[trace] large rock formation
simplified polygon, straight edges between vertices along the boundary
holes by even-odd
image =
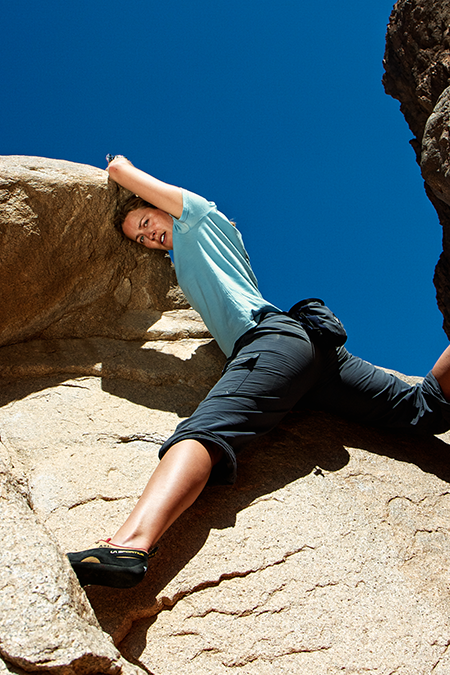
[[[386,92],[401,102],[401,109],[414,136],[411,143],[416,152],[417,160],[421,166],[427,193],[436,209],[443,228],[443,252],[437,265],[435,275],[438,305],[444,315],[444,329],[450,338],[450,177],[449,170],[450,162],[449,123],[450,80],[450,0],[399,0],[394,6],[387,31],[385,59],[385,73],[383,80]]]
[[[167,255],[135,248],[111,228],[112,211],[122,194],[99,169],[51,160],[12,157],[0,159],[0,278],[3,290],[0,311],[0,528],[2,535],[0,575],[0,671],[72,675],[148,672],[157,675],[219,673],[266,674],[448,673],[450,669],[449,437],[415,439],[399,433],[383,433],[314,412],[289,415],[283,425],[240,455],[238,484],[232,488],[210,487],[165,535],[145,581],[133,590],[80,589],[63,553],[113,533],[130,510],[157,461],[157,446],[171,433],[180,418],[189,415],[219,375],[223,358],[198,316],[185,303]],[[444,253],[436,276],[440,302],[445,314],[450,303],[445,287],[450,194],[448,170],[447,26],[450,22],[450,3],[407,0],[396,3],[388,31],[385,85],[398,98],[413,132],[429,193],[444,226]]]
[[[169,256],[161,252],[152,253],[152,265],[147,264],[149,253],[134,246],[113,229],[111,221],[119,190],[103,170],[70,162],[31,157],[10,157],[0,158],[0,285],[2,289],[2,301],[0,307],[0,345],[22,341],[39,335],[44,338],[99,336],[114,338],[140,338],[161,316],[162,312],[189,306],[177,286]]]
[[[75,675],[94,672],[111,674],[121,671],[133,673],[139,671],[124,661],[112,643],[102,631],[86,597],[73,577],[67,561],[44,526],[38,520],[27,502],[27,494],[23,494],[22,486],[16,483],[4,466],[0,465],[1,496],[0,505],[0,528],[2,545],[0,556],[1,574],[0,653],[11,664],[22,667],[25,671],[50,670]]]

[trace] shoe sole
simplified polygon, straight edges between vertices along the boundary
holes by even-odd
[[[105,565],[101,563],[78,563],[71,560],[71,564],[77,576],[81,586],[94,585],[98,585],[119,588],[130,588],[135,586],[141,582],[145,576],[146,570],[141,564],[134,567],[127,567],[129,568],[115,566]]]

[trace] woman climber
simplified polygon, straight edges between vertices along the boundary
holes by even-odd
[[[311,336],[300,322],[261,297],[239,230],[211,202],[186,190],[162,182],[135,167],[124,156],[117,156],[109,162],[107,170],[111,179],[134,194],[121,214],[121,227],[126,237],[149,249],[172,250],[179,284],[193,308],[197,310],[228,359],[221,378],[191,416],[178,425],[173,435],[162,445],[159,454],[161,460],[129,517],[112,537],[98,542],[90,549],[67,554],[82,586],[92,584],[125,588],[133,586],[143,579],[156,542],[185,509],[193,503],[208,482],[232,484],[236,474],[236,453],[249,441],[275,427],[289,411],[299,406],[313,407],[377,426],[415,429],[439,434],[450,427],[450,347],[445,350],[431,371],[420,384],[412,386],[352,355],[343,346],[327,345]]]

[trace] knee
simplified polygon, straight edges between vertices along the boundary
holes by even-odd
[[[223,457],[224,451],[220,446],[212,442],[208,441],[202,441],[203,444],[208,452],[210,456],[212,465],[216,465],[221,459]]]

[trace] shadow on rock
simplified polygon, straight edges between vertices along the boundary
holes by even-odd
[[[211,530],[223,530],[235,526],[237,514],[259,499],[270,495],[286,485],[314,472],[318,480],[324,480],[324,472],[338,471],[348,463],[349,456],[340,439],[334,436],[333,431],[335,420],[320,414],[315,415],[306,412],[301,414],[301,425],[297,414],[295,423],[285,423],[269,434],[255,442],[249,444],[239,456],[238,479],[233,487],[212,486],[205,489],[193,506],[184,513],[161,539],[158,555],[151,561],[150,570],[145,581],[136,588],[124,591],[94,587],[86,589],[101,626],[120,642],[128,631],[129,626],[121,625],[120,616],[129,615],[132,606],[133,621],[143,620],[147,628],[153,620],[149,615],[157,612],[161,608],[156,599],[172,580],[203,547]],[[141,634],[144,649],[145,633],[144,629]],[[136,654],[136,641],[132,650]]]
[[[340,471],[348,464],[350,456],[346,448],[356,448],[400,461],[414,464],[424,471],[448,481],[450,477],[448,462],[448,444],[433,436],[414,436],[403,432],[382,431],[348,422],[332,415],[314,411],[303,411],[289,415],[277,429],[247,447],[238,457],[238,480],[233,487],[207,487],[193,506],[181,516],[160,541],[160,551],[153,560],[147,578],[137,588],[123,591],[93,587],[87,589],[88,596],[103,629],[112,634],[117,643],[123,642],[120,649],[127,655],[127,636],[131,624],[135,624],[133,630],[133,652],[135,656],[145,649],[147,631],[161,609],[171,607],[179,597],[161,597],[163,590],[199,552],[205,544],[211,530],[224,530],[235,525],[239,513],[261,498],[271,500],[276,491],[306,476],[314,476],[314,480],[326,481],[328,473]],[[123,616],[128,616],[129,620],[122,622]],[[141,646],[137,650],[137,638]]]
[[[183,360],[173,355],[142,349],[140,345],[129,346],[125,355],[126,362],[122,367],[118,359],[109,358],[105,362],[102,380],[102,389],[110,394],[148,408],[175,412],[181,417],[189,416],[218,380],[224,363],[224,358],[215,341],[198,347],[189,359]]]
[[[152,409],[175,412],[180,416],[188,416],[220,377],[224,357],[215,343],[200,344],[193,349],[190,358],[184,358],[150,348],[143,342],[90,338],[81,340],[39,340],[24,344],[2,347],[0,351],[0,366],[2,387],[0,393],[0,405],[4,406],[15,400],[21,400],[32,394],[74,378],[91,377],[101,377],[103,390],[113,395]]]

